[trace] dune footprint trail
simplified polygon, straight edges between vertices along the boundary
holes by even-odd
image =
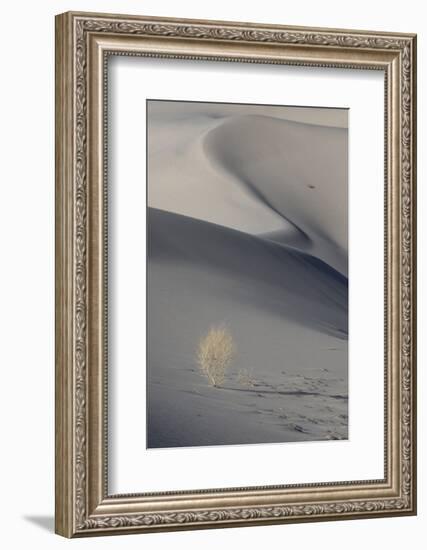
[[[148,143],[163,144],[163,148],[153,147],[149,158],[148,261],[148,344],[147,443],[151,448],[168,447],[341,439],[348,436],[348,393],[347,354],[348,326],[348,283],[346,275],[346,224],[339,218],[347,216],[328,212],[326,199],[331,179],[342,177],[326,169],[330,161],[319,148],[321,141],[337,142],[336,155],[346,146],[346,135],[343,129],[309,125],[265,116],[231,116],[227,110],[201,114],[185,104],[175,119],[168,114],[168,124],[157,114],[158,105],[153,108]],[[198,342],[210,327],[219,324],[228,327],[238,350],[222,387],[210,387],[197,365],[196,353]],[[293,147],[306,140],[317,152],[312,156],[311,169],[316,172],[315,189],[308,188],[309,169],[298,170],[299,159],[292,164]],[[241,373],[249,371],[252,376],[243,384]],[[312,197],[319,188],[317,201]],[[344,236],[339,231],[344,224]]]

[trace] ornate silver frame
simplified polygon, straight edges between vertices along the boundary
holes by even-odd
[[[86,13],[66,13],[56,17],[56,513],[56,532],[66,537],[201,528],[404,515],[416,514],[416,337],[415,330],[416,288],[415,255],[416,249],[415,186],[416,164],[416,36],[409,34],[288,27],[225,22],[184,20]],[[106,366],[105,211],[105,68],[107,55],[135,55],[253,63],[292,64],[323,67],[365,68],[384,71],[385,77],[386,254],[385,277],[386,281],[385,450],[385,478],[380,480],[267,487],[125,495],[108,495],[106,480]]]

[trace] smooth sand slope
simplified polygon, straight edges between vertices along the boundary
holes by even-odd
[[[159,447],[274,442],[347,437],[347,279],[324,262],[295,249],[224,227],[155,209],[149,209],[148,336],[148,447]],[[237,346],[236,359],[223,388],[211,388],[196,365],[196,350],[199,339],[210,327],[223,322],[232,334]],[[237,381],[240,369],[249,371],[254,384],[246,388]]]
[[[148,229],[148,447],[168,447],[342,439],[348,438],[347,183],[347,132],[345,111],[280,108],[152,101],[148,102]],[[221,388],[211,387],[197,366],[197,346],[212,326],[226,325],[237,348],[234,362]]]
[[[252,234],[265,235],[280,242],[296,246],[325,261],[343,274],[347,275],[348,210],[347,205],[348,132],[346,128],[303,123],[259,114],[245,114],[231,115],[224,105],[222,115],[220,106],[210,115],[201,113],[198,104],[180,104],[174,118],[169,111],[167,122],[161,117],[163,102],[150,102],[149,157],[149,205],[154,207],[233,228]]]

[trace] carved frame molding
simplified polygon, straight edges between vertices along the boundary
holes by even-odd
[[[416,288],[415,257],[415,201],[416,37],[412,35],[324,29],[291,28],[265,25],[77,13],[68,12],[56,18],[56,374],[56,532],[68,537],[143,531],[182,529],[415,514],[416,509],[415,292]],[[353,482],[136,495],[108,496],[106,475],[105,308],[104,270],[106,261],[105,240],[105,137],[103,133],[105,118],[106,59],[110,55],[130,55],[257,63],[280,63],[327,67],[366,68],[385,71],[386,253],[386,418],[385,479]]]

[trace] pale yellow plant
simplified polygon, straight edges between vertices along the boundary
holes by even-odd
[[[232,336],[225,326],[212,326],[207,334],[200,339],[197,352],[197,356],[198,364],[201,370],[206,376],[210,384],[215,387],[219,387],[224,383],[226,372],[230,366],[235,355],[236,349]]]

